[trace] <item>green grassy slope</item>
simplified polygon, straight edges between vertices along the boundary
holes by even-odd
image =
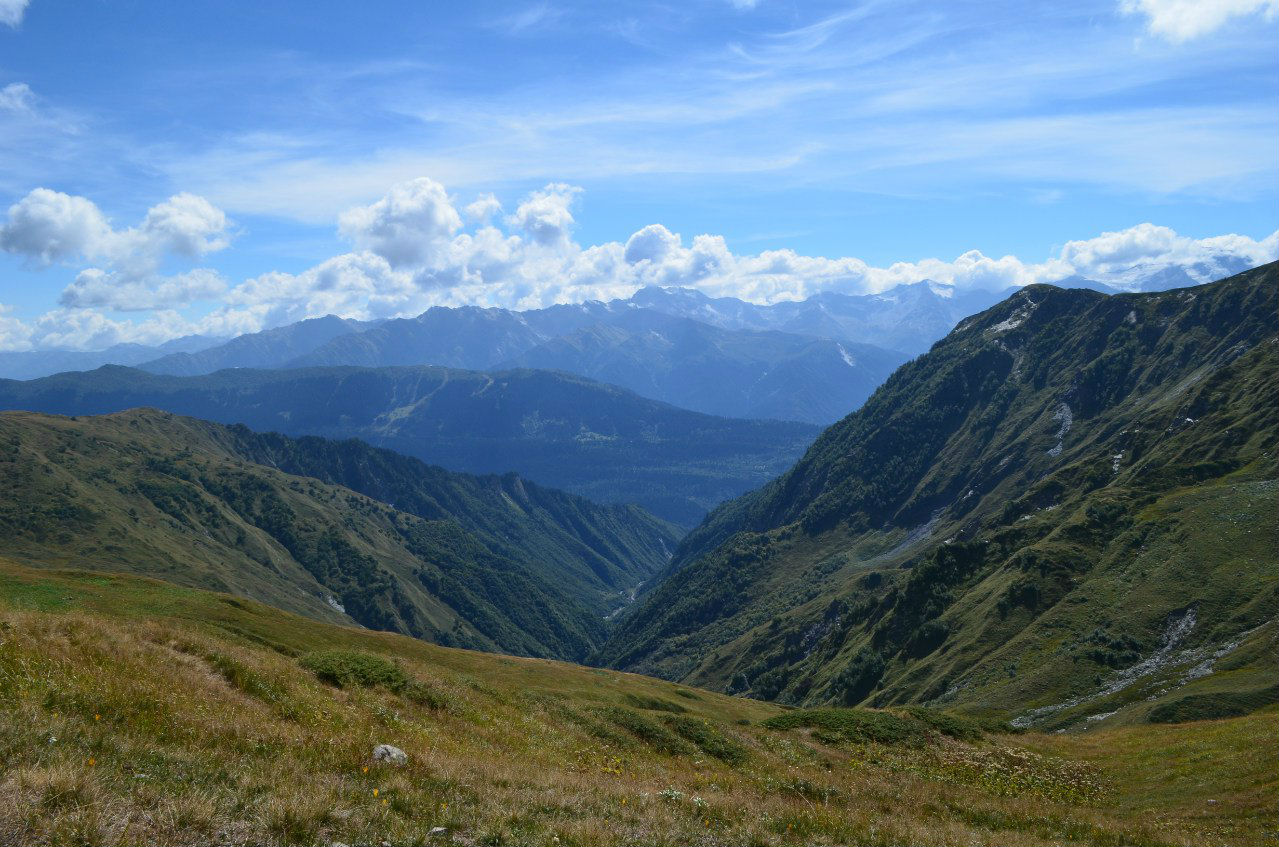
[[[1228,720],[1104,730],[1081,735],[1003,734],[936,712],[845,710],[809,714],[624,673],[444,648],[401,636],[323,624],[249,601],[154,580],[99,572],[35,570],[0,560],[0,842],[28,844],[329,843],[595,845],[632,844],[1117,844],[1154,845],[1268,844],[1275,828],[1274,711]],[[402,748],[410,758],[401,767],[372,761],[372,748],[382,742]]]
[[[605,636],[604,617],[622,604],[627,594],[665,563],[678,532],[634,506],[600,506],[572,495],[540,488],[515,476],[479,478],[450,473],[366,444],[260,435],[149,409],[98,417],[68,418],[13,412],[0,414],[0,551],[29,562],[129,571],[246,596],[324,620],[350,621],[438,641],[530,655],[580,657]]]
[[[796,703],[941,703],[1018,717],[1034,725],[1073,725],[1086,718],[1114,723],[1191,714],[1232,714],[1278,700],[1274,617],[1279,608],[1275,499],[1279,366],[1274,327],[1278,273],[1273,264],[1212,285],[1157,294],[1115,296],[1034,286],[962,324],[927,355],[901,368],[862,409],[826,432],[795,468],[764,489],[721,507],[685,540],[666,577],[624,621],[598,658],[615,666]]]
[[[758,486],[788,467],[820,431],[809,424],[720,418],[679,409],[615,387],[566,374],[527,370],[482,373],[437,367],[362,368],[342,367],[271,371],[235,369],[194,377],[159,376],[128,368],[106,367],[88,373],[67,373],[28,382],[0,381],[0,407],[69,415],[98,414],[145,406],[229,424],[242,423],[256,430],[339,438],[355,437],[459,472],[511,473],[603,502],[637,503],[662,518],[691,526],[716,504]]]

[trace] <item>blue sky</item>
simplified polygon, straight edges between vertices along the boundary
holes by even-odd
[[[1210,266],[1219,258],[1273,259],[1279,218],[1279,0],[1113,0],[1073,3],[864,2],[504,3],[179,3],[132,0],[0,0],[0,211],[0,349],[98,346],[122,340],[157,341],[187,332],[232,333],[331,311],[363,317],[410,314],[434,303],[522,306],[628,294],[639,283],[684,284],[765,301],[829,288],[858,293],[924,277],[994,287],[1079,274],[1122,281],[1137,266]]]

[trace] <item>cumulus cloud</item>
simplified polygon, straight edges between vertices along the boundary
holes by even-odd
[[[79,257],[94,258],[106,252],[114,234],[106,218],[91,200],[38,187],[8,209],[8,221],[0,229],[0,249],[45,264]]]
[[[662,224],[651,224],[631,235],[625,244],[624,257],[629,264],[636,264],[643,261],[654,262],[661,262],[674,251],[680,248],[680,237],[672,233]]]
[[[142,321],[116,320],[95,311],[58,309],[47,313],[28,323],[13,318],[5,306],[0,306],[0,349],[7,350],[57,349],[98,350],[122,343],[156,344],[197,331],[196,326],[173,311],[157,311]]]
[[[486,193],[480,195],[475,201],[465,207],[464,214],[469,221],[486,224],[495,216],[501,212],[502,207],[500,202],[493,193]]]
[[[572,207],[581,189],[556,183],[525,196],[501,227],[487,222],[501,206],[490,194],[480,198],[483,214],[466,209],[467,227],[441,184],[423,178],[393,187],[382,199],[342,214],[338,230],[359,249],[330,258],[298,273],[269,271],[232,286],[208,268],[170,276],[135,274],[129,261],[111,261],[121,240],[141,240],[174,255],[198,256],[225,245],[226,222],[219,211],[188,195],[179,195],[153,208],[139,228],[117,231],[88,200],[40,190],[15,205],[0,236],[3,248],[40,262],[63,261],[68,257],[106,256],[100,264],[82,271],[62,295],[61,308],[28,324],[0,312],[0,345],[13,349],[58,345],[87,349],[124,340],[159,340],[192,333],[221,336],[259,330],[325,314],[371,319],[417,315],[433,305],[474,305],[524,309],[563,303],[624,298],[646,285],[691,287],[713,296],[732,296],[759,303],[804,299],[825,290],[862,295],[927,280],[968,288],[998,290],[1040,282],[1066,282],[1080,277],[1131,290],[1163,271],[1172,270],[1171,278],[1205,282],[1279,258],[1279,231],[1261,240],[1235,234],[1196,239],[1150,223],[1069,242],[1043,261],[1029,262],[1012,255],[993,257],[972,249],[951,259],[936,258],[877,267],[855,257],[806,256],[789,248],[737,255],[720,235],[701,234],[688,239],[655,222],[624,239],[585,247],[574,240]],[[194,301],[213,299],[221,304],[204,316],[187,321],[172,311]],[[113,321],[96,310],[151,312],[139,321]],[[133,243],[131,255],[152,255]]]
[[[265,326],[273,326],[306,318],[331,314],[368,319],[398,316],[411,310],[417,290],[411,273],[396,270],[386,258],[371,251],[338,255],[298,274],[270,272],[248,280],[230,291],[224,299],[231,311],[238,311]]]
[[[195,301],[214,299],[227,291],[226,281],[214,270],[201,268],[175,275],[150,278],[142,280],[122,278],[120,274],[89,267],[80,272],[72,283],[62,291],[59,302],[62,307],[74,309],[103,308],[114,311],[144,311],[183,307]]]
[[[223,249],[229,244],[228,221],[224,213],[202,197],[183,192],[149,209],[140,230],[144,250],[165,251],[192,258]]]
[[[150,208],[139,226],[116,230],[97,205],[87,198],[38,187],[9,208],[7,220],[0,227],[0,250],[19,256],[37,266],[76,261],[99,263],[104,266],[83,269],[72,284],[63,291],[60,302],[64,308],[106,308],[114,310],[143,310],[175,308],[220,295],[227,287],[214,271],[199,269],[174,276],[161,276],[156,273],[167,256],[195,258],[226,248],[230,242],[229,223],[224,213],[202,197],[186,193],[177,194]]]
[[[1270,21],[1279,15],[1279,0],[1121,0],[1119,9],[1126,14],[1141,14],[1147,18],[1147,27],[1151,33],[1174,43],[1185,42],[1212,33],[1232,18],[1260,14]]]
[[[1122,231],[1106,232],[1092,239],[1067,242],[1061,252],[1061,262],[1082,276],[1103,281],[1120,288],[1130,288],[1140,283],[1141,278],[1169,268],[1180,268],[1198,282],[1203,282],[1279,258],[1279,231],[1260,241],[1234,234],[1198,239],[1181,236],[1170,228],[1144,223]]]
[[[375,253],[397,267],[429,263],[463,224],[442,185],[431,179],[423,177],[394,186],[384,197],[369,206],[357,207],[342,214],[339,220],[339,232],[357,246]]]
[[[31,340],[32,331],[31,327],[20,319],[13,316],[13,307],[5,304],[0,304],[0,350],[6,351],[13,350],[27,350],[31,348]]]
[[[446,226],[422,225],[412,246],[401,244],[409,227],[395,229],[397,249],[367,241],[368,250],[338,256],[299,274],[267,273],[232,290],[226,301],[241,310],[257,309],[267,322],[280,322],[328,313],[367,318],[417,314],[429,306],[469,304],[521,308],[626,296],[645,285],[694,287],[714,296],[734,296],[761,303],[803,299],[819,292],[876,293],[900,284],[931,280],[965,288],[1001,289],[1080,277],[1129,288],[1159,269],[1176,266],[1203,282],[1277,257],[1279,234],[1260,242],[1238,235],[1196,240],[1150,224],[1068,243],[1055,255],[1034,264],[1013,256],[991,257],[973,249],[951,259],[933,259],[875,267],[858,258],[807,256],[788,249],[734,255],[722,237],[703,233],[688,241],[659,223],[645,226],[623,241],[584,246],[572,240],[572,206],[581,189],[556,183],[525,197],[505,222],[509,232],[484,223],[473,231],[457,230],[451,217],[437,213],[449,201],[442,186],[418,181],[392,189],[384,199],[358,210],[362,220],[390,217],[367,210],[430,206],[432,215],[410,216],[414,220],[448,220]],[[395,199],[421,192],[430,202],[405,203]],[[485,197],[485,207],[495,210],[498,201]],[[343,216],[345,231],[351,233],[350,216]]]
[[[41,348],[82,349],[102,349],[121,343],[158,344],[171,339],[191,334],[195,327],[176,312],[168,310],[158,311],[141,321],[115,320],[91,310],[65,310],[44,315],[37,321],[33,340]]]
[[[140,227],[117,230],[91,199],[37,187],[8,209],[8,220],[0,228],[0,249],[42,265],[79,259],[104,260],[113,266],[129,270],[136,276],[152,271],[166,254],[194,257],[225,248],[229,244],[228,223],[225,214],[203,198],[190,194],[178,194],[149,209]]]
[[[29,0],[0,0],[0,25],[5,25],[15,28],[21,23],[26,9],[29,4]]]
[[[554,183],[532,194],[518,206],[514,215],[510,217],[509,223],[524,231],[538,244],[549,246],[568,244],[574,219],[569,208],[583,189],[562,183]]]

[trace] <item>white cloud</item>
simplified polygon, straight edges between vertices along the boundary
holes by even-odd
[[[97,311],[80,309],[60,310],[47,312],[27,327],[29,347],[36,349],[100,350],[121,343],[156,344],[195,332],[195,326],[173,311],[159,311],[142,321],[114,320]]]
[[[11,83],[0,89],[0,111],[19,112],[31,112],[34,105],[34,94],[27,83]]]
[[[341,215],[341,232],[364,249],[337,255],[299,273],[267,272],[230,287],[214,272],[203,268],[172,276],[132,275],[124,265],[85,269],[62,294],[62,307],[28,324],[0,312],[0,345],[9,348],[64,346],[85,349],[126,340],[162,340],[184,334],[232,335],[328,314],[365,319],[413,316],[434,305],[476,305],[523,309],[595,299],[625,298],[644,285],[689,286],[712,296],[732,296],[761,303],[803,299],[820,292],[873,293],[924,280],[990,290],[1083,277],[1130,290],[1146,277],[1171,269],[1201,283],[1279,258],[1279,231],[1259,241],[1236,233],[1197,240],[1149,223],[1068,243],[1042,262],[1027,262],[1015,256],[991,257],[972,249],[952,259],[935,258],[876,267],[856,257],[807,256],[789,249],[735,255],[720,235],[698,234],[688,242],[661,224],[646,225],[625,240],[586,246],[573,241],[571,206],[581,189],[557,182],[527,196],[504,222],[511,232],[485,223],[466,229],[441,184],[423,178],[395,186],[380,200]],[[48,260],[112,250],[94,246],[120,237],[89,201],[51,192],[32,192],[2,233],[36,259]],[[131,237],[162,242],[168,252],[196,254],[217,248],[225,234],[221,216],[181,195],[156,207]],[[222,304],[199,319],[184,319],[169,310],[216,297]],[[114,321],[97,310],[151,311],[140,321]],[[497,199],[487,196],[480,201],[495,211]]]
[[[516,35],[550,25],[562,17],[564,13],[562,9],[554,8],[544,2],[529,7],[517,13],[494,20],[491,25],[495,28],[510,35]]]
[[[62,307],[74,309],[102,308],[114,311],[145,311],[186,307],[195,301],[215,299],[227,291],[226,281],[215,271],[205,268],[198,268],[181,274],[148,278],[142,280],[122,278],[120,274],[89,267],[80,272],[72,283],[63,290],[59,302]]]
[[[651,224],[634,233],[627,241],[625,246],[624,257],[628,263],[635,264],[642,261],[661,262],[673,251],[679,248],[681,238],[660,224]]]
[[[1198,239],[1181,236],[1170,228],[1144,223],[1121,231],[1104,233],[1092,239],[1067,242],[1061,252],[1061,262],[1079,275],[1122,288],[1131,288],[1140,283],[1141,278],[1169,268],[1180,268],[1198,282],[1204,282],[1279,258],[1279,230],[1261,241],[1235,234]]]
[[[734,255],[722,237],[703,233],[686,245],[680,235],[657,223],[643,227],[624,241],[584,246],[572,240],[573,217],[570,208],[581,189],[556,182],[526,197],[506,220],[513,233],[486,224],[473,231],[453,231],[453,227],[425,227],[429,250],[415,253],[412,263],[397,263],[372,250],[338,256],[299,274],[267,273],[232,290],[226,301],[237,310],[259,316],[267,325],[329,313],[362,318],[414,315],[432,305],[474,305],[524,308],[627,296],[642,285],[690,286],[716,296],[734,296],[758,302],[802,299],[822,291],[869,293],[928,279],[965,288],[1000,289],[1079,276],[1124,287],[1161,268],[1179,266],[1201,282],[1279,257],[1279,233],[1262,242],[1238,235],[1195,240],[1150,223],[1066,244],[1057,255],[1033,264],[1014,256],[989,257],[974,249],[949,260],[933,259],[875,267],[858,258],[806,256],[788,249]],[[400,185],[380,201],[359,211],[398,205],[389,199],[406,193]],[[430,182],[433,210],[446,200],[444,188]],[[402,258],[412,252],[406,248],[393,254]]]
[[[444,187],[432,179],[422,177],[395,186],[381,199],[371,205],[353,208],[339,216],[340,233],[359,247],[375,252],[395,267],[424,264],[434,260],[439,251],[462,225],[461,218],[448,197]]]
[[[1279,13],[1279,0],[1121,0],[1120,9],[1124,14],[1145,14],[1150,32],[1174,43],[1185,42],[1214,32],[1232,18],[1259,14],[1272,21]]]
[[[31,327],[18,318],[12,316],[13,307],[5,304],[0,304],[0,350],[6,351],[15,350],[27,350],[32,347],[30,341],[32,333]]]
[[[532,194],[518,206],[514,215],[508,221],[529,234],[539,245],[560,245],[568,243],[574,221],[570,208],[575,199],[581,192],[582,188],[561,183],[553,183]]]
[[[149,209],[141,228],[144,239],[152,244],[151,249],[164,250],[183,256],[192,258],[223,249],[229,244],[228,223],[225,214],[202,197],[187,193],[180,193]]]
[[[149,209],[140,227],[116,230],[97,206],[89,199],[43,188],[36,188],[8,209],[8,219],[0,228],[0,249],[43,265],[74,260],[104,261],[130,278],[139,278],[153,271],[167,254],[194,257],[225,248],[229,243],[228,222],[224,214],[203,198],[183,192]]]
[[[260,326],[274,326],[306,318],[330,314],[363,318],[389,317],[413,312],[420,299],[414,299],[418,292],[411,274],[396,270],[386,258],[368,251],[338,255],[298,274],[270,272],[248,280],[230,291],[225,299],[228,306],[255,317]]]
[[[226,248],[231,240],[226,215],[203,198],[182,192],[150,208],[138,227],[117,230],[90,199],[38,187],[9,208],[7,221],[0,225],[0,250],[17,255],[38,266],[77,261],[103,265],[83,269],[59,298],[62,309],[107,309],[115,311],[144,311],[185,307],[195,301],[213,299],[226,291],[226,283],[215,271],[199,268],[167,277],[156,273],[168,255],[193,259]]]
[[[115,234],[104,215],[91,200],[38,187],[8,209],[8,222],[0,227],[0,249],[44,264],[82,257],[93,258],[105,255]]]
[[[0,24],[15,28],[21,23],[26,9],[29,4],[29,0],[0,0]]]
[[[483,193],[476,200],[464,208],[464,214],[467,220],[484,224],[488,223],[493,217],[501,212],[502,207],[500,202],[493,193]]]

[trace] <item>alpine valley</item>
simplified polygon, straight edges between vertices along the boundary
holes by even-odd
[[[0,847],[1279,847],[1279,51],[1279,0],[1091,0],[1085,3],[834,0],[497,0],[487,3],[0,0]]]
[[[1136,294],[1031,284],[993,303],[947,296],[976,310],[936,317],[937,342],[924,352],[834,306],[747,307],[656,288],[619,302],[528,313],[460,309],[367,324],[324,318],[158,359],[0,383],[0,533],[0,840],[16,843],[894,844],[898,843],[1263,844],[1274,828],[1273,740],[1279,696],[1279,536],[1273,511],[1279,489],[1279,263],[1208,284]],[[927,284],[893,296],[939,297]]]

